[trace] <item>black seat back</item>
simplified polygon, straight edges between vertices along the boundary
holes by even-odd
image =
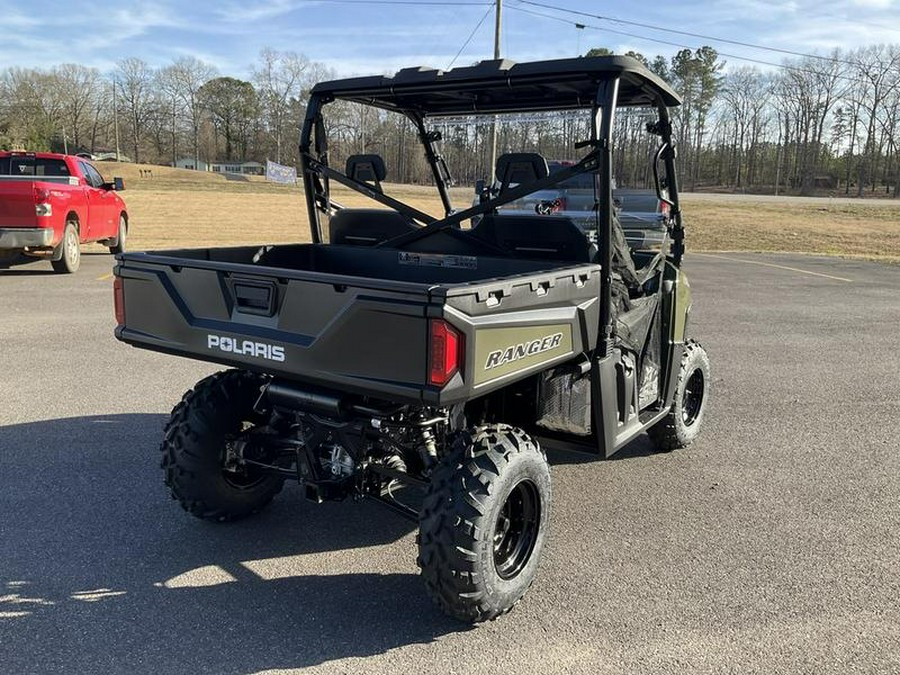
[[[383,209],[345,209],[339,211],[330,218],[329,226],[330,240],[331,244],[342,244],[364,246],[373,246],[387,240],[419,229],[408,218],[396,211]]]
[[[376,154],[358,154],[347,157],[345,174],[349,177],[357,181],[368,184],[374,187],[378,192],[382,192],[381,183],[386,177],[386,167],[383,158]]]
[[[512,184],[525,184],[545,178],[549,175],[549,171],[546,159],[538,153],[507,153],[497,158],[496,171],[496,177],[500,184],[499,193],[501,194]]]
[[[520,258],[581,262],[593,262],[597,252],[596,247],[589,242],[585,234],[569,217],[553,215],[544,216],[505,214],[486,214],[472,232],[473,235],[491,244],[510,251]]]

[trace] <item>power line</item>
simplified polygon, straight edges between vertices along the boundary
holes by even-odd
[[[692,46],[618,30],[606,27],[580,23],[576,24],[569,20],[556,16],[518,7],[511,6],[510,9],[523,13],[563,23],[567,25],[574,25],[624,36],[639,40],[646,41],[692,50],[697,48]],[[818,72],[800,67],[794,66],[717,51],[719,55],[732,59],[770,66],[791,71],[816,75],[822,75]],[[835,75],[836,79],[855,82],[856,78],[843,75]]]
[[[373,5],[401,5],[424,6],[483,6],[493,4],[485,0],[479,1],[462,1],[458,2],[439,0],[330,0],[331,3]]]
[[[493,5],[488,5],[488,9],[479,21],[467,38],[462,46],[447,67],[448,71],[451,68],[462,53],[470,43],[473,38],[484,22],[491,13],[493,9]]]
[[[847,65],[854,65],[847,61],[836,58],[755,44],[726,38],[717,37],[670,28],[608,16],[599,15],[532,0],[517,0],[522,4],[534,6],[591,18],[663,32],[675,34],[755,49],[788,55],[831,62],[835,62]]]

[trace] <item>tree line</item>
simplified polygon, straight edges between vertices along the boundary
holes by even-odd
[[[215,67],[193,57],[183,57],[162,68],[154,68],[139,58],[123,58],[112,73],[105,75],[96,69],[69,63],[48,69],[8,68],[0,74],[0,148],[36,151],[59,151],[120,154],[135,162],[170,164],[181,158],[206,161],[268,159],[287,164],[297,163],[297,133],[305,106],[305,95],[316,80],[331,76],[328,69],[300,54],[264,49],[252,69],[249,81],[220,74]]]
[[[719,188],[764,192],[900,195],[900,45],[876,45],[784,60],[780,68],[765,70],[750,65],[725,70],[726,63],[714,48],[683,49],[670,58],[628,52],[673,86],[684,100],[673,116],[683,189]],[[109,75],[74,63],[47,69],[9,68],[0,72],[0,148],[105,152],[119,151],[135,162],[169,164],[186,157],[198,161],[270,160],[296,166],[298,136],[309,91],[314,82],[335,76],[327,66],[296,53],[264,49],[245,80],[220,74],[213,66],[187,56],[158,69],[137,58],[124,58]],[[332,163],[340,165],[350,153],[378,152],[387,160],[390,181],[425,182],[429,176],[414,127],[406,119],[353,104],[333,103],[328,108]],[[498,123],[499,152],[534,150],[550,158],[577,158],[576,143],[585,139],[589,129],[586,117],[569,114],[523,115]],[[490,175],[491,126],[465,119],[432,122],[442,135],[441,152],[458,184],[467,185]],[[643,131],[651,111],[621,110],[616,119],[615,174],[620,186],[649,186],[651,175],[649,160],[656,140]],[[587,55],[611,54],[599,47]]]

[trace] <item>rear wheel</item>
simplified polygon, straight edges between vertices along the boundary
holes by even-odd
[[[174,498],[191,514],[203,519],[222,521],[237,519],[258,511],[267,505],[282,487],[283,479],[279,476],[240,463],[235,460],[235,444],[239,436],[266,420],[253,409],[266,378],[244,371],[233,370],[218,373],[204,379],[187,392],[172,412],[161,447],[165,482]]]
[[[667,416],[647,431],[660,450],[669,451],[687,446],[699,435],[710,393],[710,368],[708,356],[702,346],[694,340],[687,342],[680,366],[673,405]]]
[[[65,228],[62,240],[59,246],[61,247],[60,256],[59,260],[51,260],[51,264],[55,272],[69,274],[76,272],[80,265],[80,242],[77,228],[74,223],[68,222]]]
[[[419,565],[431,596],[446,613],[464,621],[477,622],[492,619],[510,610],[523,596],[535,578],[550,519],[551,489],[549,465],[539,445],[521,430],[505,425],[493,425],[477,429],[463,436],[435,470],[420,514]]]
[[[125,246],[127,237],[127,222],[124,216],[120,216],[117,237],[114,244],[109,247],[110,253],[114,255],[122,253],[126,250]]]

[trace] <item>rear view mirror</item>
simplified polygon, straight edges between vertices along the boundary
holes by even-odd
[[[475,191],[478,196],[484,193],[485,187],[485,179],[477,179],[475,185]]]
[[[123,191],[125,188],[124,181],[122,177],[114,177],[113,182],[113,189],[116,191]]]

